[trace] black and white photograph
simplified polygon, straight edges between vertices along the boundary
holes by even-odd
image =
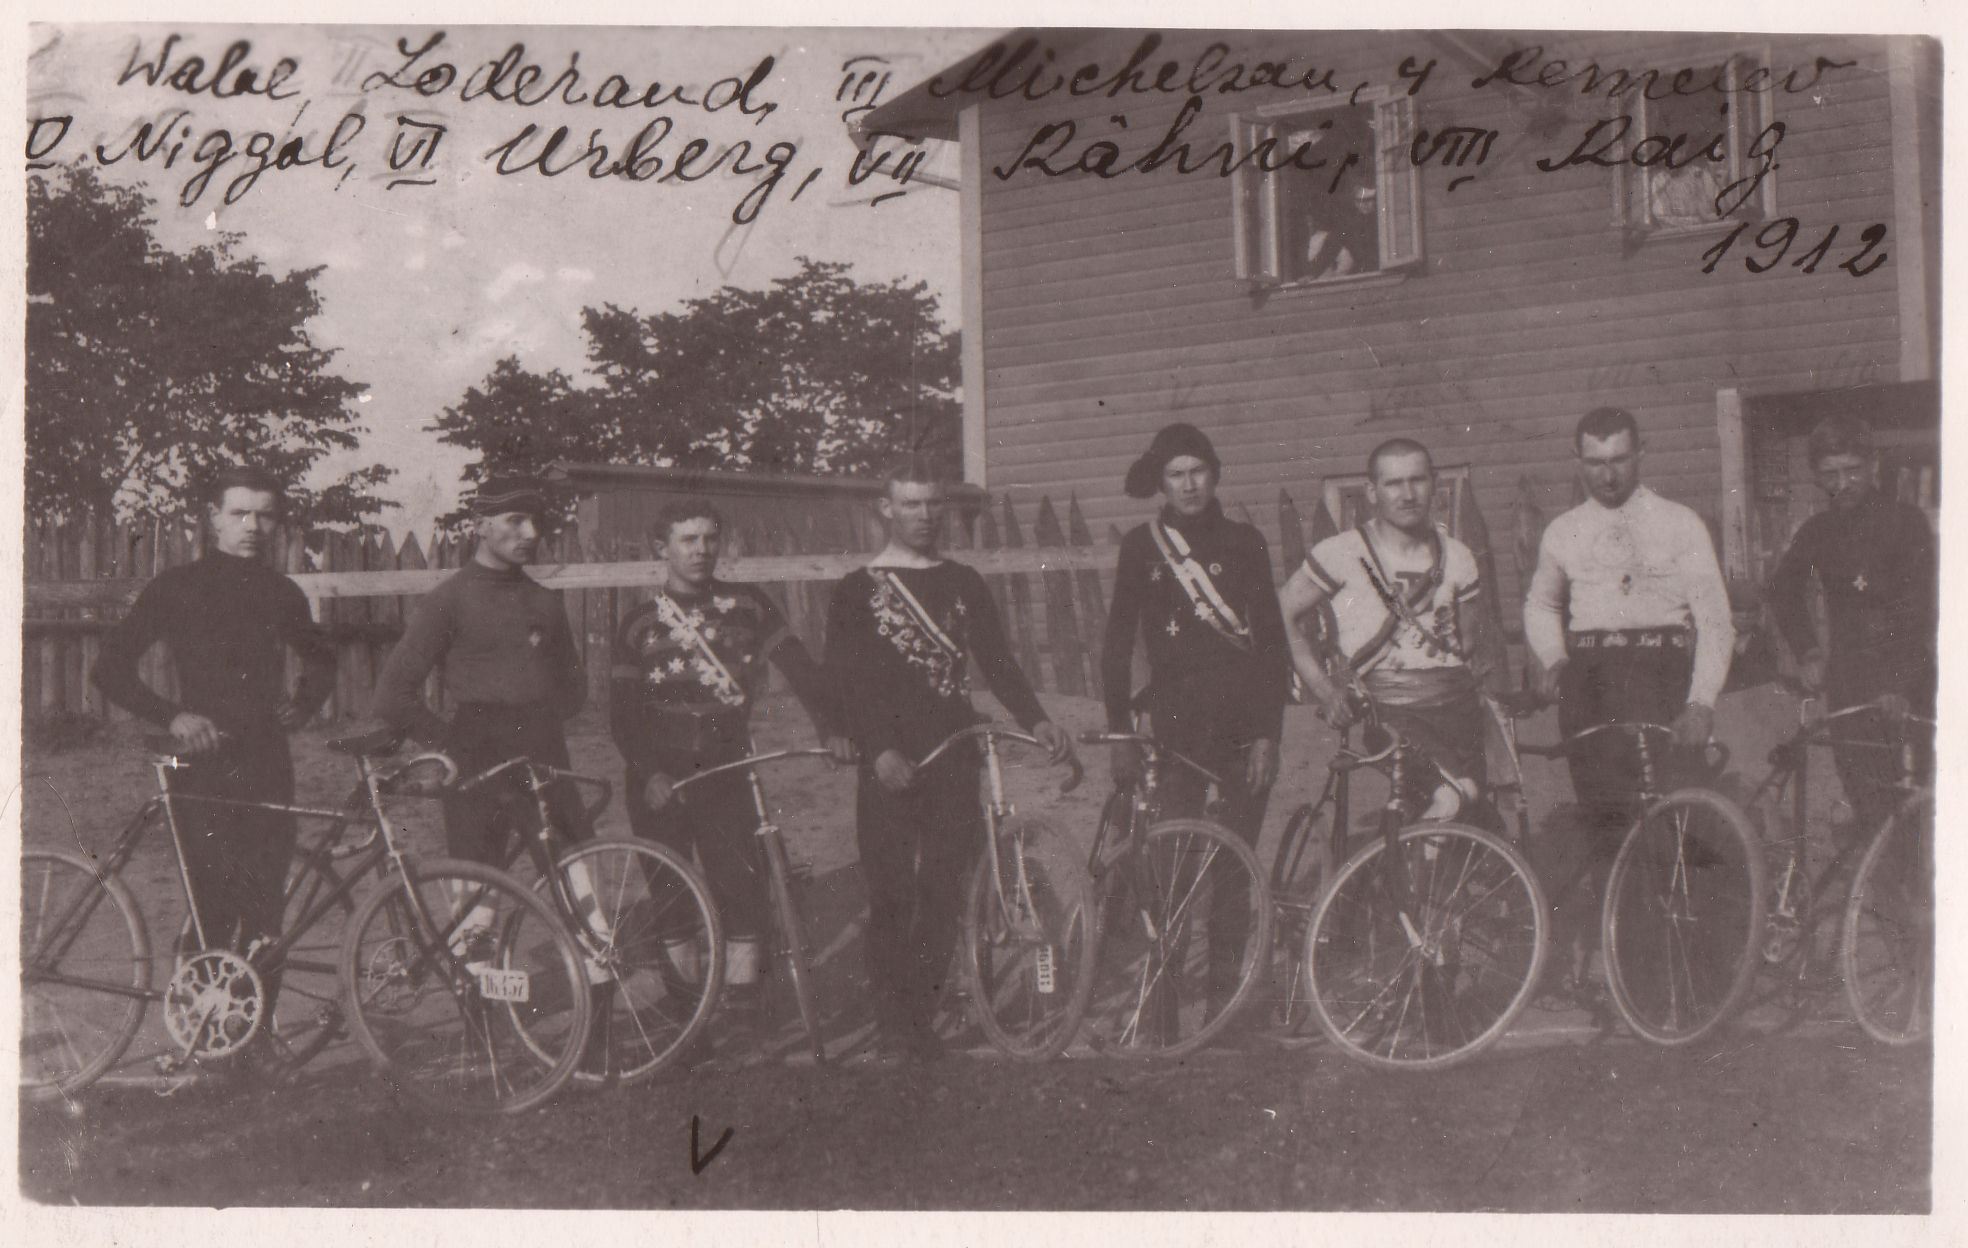
[[[1948,994],[1936,993],[1941,733],[1944,14],[1892,5],[1704,16],[1595,9],[1561,28],[1371,13],[1087,13],[927,9],[869,25],[823,8],[776,26],[716,10],[419,11],[311,21],[40,8],[26,21],[19,475],[19,740],[17,1200],[44,1237],[66,1210],[624,1211],[617,1235],[663,1234],[657,1211],[810,1211],[778,1231],[817,1244],[825,1213],[1949,1215]],[[1709,1223],[1625,1219],[1619,1233],[1690,1235]]]

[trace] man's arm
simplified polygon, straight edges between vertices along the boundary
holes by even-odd
[[[137,671],[143,655],[163,634],[166,609],[165,592],[159,589],[159,582],[153,581],[142,591],[124,618],[103,636],[91,679],[109,701],[158,726],[169,726],[182,709],[144,684]]]
[[[450,645],[453,629],[450,600],[439,589],[422,599],[375,681],[370,708],[371,715],[395,733],[434,742],[442,740],[449,726],[430,710],[424,699],[424,682]]]
[[[1262,682],[1260,691],[1261,703],[1252,709],[1259,737],[1275,744],[1280,740],[1292,658],[1278,595],[1275,588],[1267,544],[1260,533],[1256,537],[1249,574],[1258,588],[1249,607],[1248,623]]]
[[[1686,512],[1686,535],[1682,542],[1679,562],[1696,633],[1694,668],[1688,699],[1689,703],[1712,709],[1726,680],[1733,653],[1735,630],[1726,588],[1707,527],[1693,512]]]
[[[869,581],[865,575],[851,573],[836,584],[830,599],[824,645],[823,671],[831,688],[832,702],[843,728],[860,749],[863,758],[870,761],[900,746],[891,721],[872,701],[879,694],[880,670],[866,648],[875,637],[865,596]]]
[[[1009,651],[995,604],[980,575],[966,569],[969,573],[960,591],[970,617],[969,637],[971,652],[992,692],[1022,727],[1029,731],[1047,719],[1027,676]]]
[[[1568,594],[1568,578],[1555,547],[1553,526],[1548,526],[1541,537],[1536,567],[1527,590],[1523,612],[1525,641],[1540,669],[1537,692],[1547,699],[1555,696],[1558,674],[1567,661],[1564,634],[1564,620]]]
[[[1327,674],[1323,657],[1315,646],[1312,623],[1318,610],[1331,596],[1307,564],[1301,564],[1288,578],[1279,592],[1280,608],[1292,661],[1306,690],[1312,697],[1329,723],[1342,728],[1353,721],[1353,710],[1344,692]]]
[[[625,659],[635,653],[633,639],[640,623],[651,611],[645,603],[626,617],[618,629],[612,652],[616,659],[612,667],[608,702],[610,734],[619,752],[626,762],[645,763],[650,759],[649,743],[652,739],[644,670]]]
[[[1139,544],[1124,538],[1117,560],[1115,583],[1103,640],[1100,664],[1103,696],[1109,732],[1128,732],[1133,730],[1132,696],[1133,653],[1147,585],[1147,577]]]
[[[306,723],[317,713],[333,689],[337,673],[337,650],[327,631],[314,620],[307,598],[292,581],[287,581],[280,626],[282,641],[296,653],[301,665],[300,680],[279,713],[282,725],[291,729]]]

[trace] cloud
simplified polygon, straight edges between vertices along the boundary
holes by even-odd
[[[509,265],[498,274],[486,288],[485,295],[490,300],[502,300],[520,285],[538,283],[545,280],[545,274],[538,268],[526,262],[520,262]]]

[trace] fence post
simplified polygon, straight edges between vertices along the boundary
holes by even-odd
[[[1024,573],[1010,573],[1006,576],[1011,608],[1009,622],[1011,634],[1015,638],[1021,666],[1035,688],[1042,687],[1044,674],[1040,664],[1036,638],[1036,626],[1031,606],[1029,591]],[[1003,538],[1005,549],[1022,549],[1024,545],[1009,493],[1003,496],[1004,527]]]
[[[80,666],[79,679],[80,709],[86,713],[99,714],[104,708],[100,693],[88,678],[99,656],[100,637],[93,629],[85,629],[79,633]],[[100,519],[92,509],[86,513],[79,571],[80,577],[86,581],[95,581],[101,575],[100,556],[104,533]],[[89,608],[77,613],[84,620],[99,620],[103,614],[99,609]]]
[[[1285,489],[1279,490],[1278,507],[1279,531],[1280,535],[1279,554],[1283,564],[1285,577],[1289,577],[1304,560],[1307,549],[1300,517],[1294,501]]]
[[[1059,693],[1082,697],[1087,689],[1085,665],[1086,649],[1080,636],[1073,595],[1072,575],[1064,570],[1043,572],[1041,581],[1046,601],[1046,629],[1053,662],[1055,687]],[[1035,528],[1035,542],[1042,548],[1065,548],[1064,536],[1049,496],[1042,496]]]
[[[1083,568],[1075,572],[1074,578],[1079,604],[1079,617],[1084,624],[1083,635],[1086,641],[1090,692],[1097,697],[1102,693],[1101,663],[1105,642],[1107,601],[1099,571],[1091,568]],[[1069,498],[1067,541],[1071,547],[1079,549],[1091,548],[1093,544],[1089,528],[1074,494]]]
[[[1485,617],[1484,625],[1498,644],[1498,655],[1504,666],[1503,676],[1505,687],[1510,687],[1509,659],[1497,565],[1488,528],[1470,482],[1465,484],[1460,517],[1462,532],[1458,535],[1475,557],[1479,578],[1486,590],[1480,597]]]

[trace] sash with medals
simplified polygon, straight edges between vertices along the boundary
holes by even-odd
[[[1248,650],[1253,646],[1249,626],[1225,600],[1202,565],[1193,558],[1189,544],[1179,531],[1165,525],[1157,518],[1149,522],[1149,530],[1166,565],[1192,604],[1197,617],[1209,624],[1224,639],[1240,649]]]
[[[680,605],[665,592],[658,590],[653,601],[658,619],[670,631],[672,638],[694,649],[698,657],[697,669],[700,677],[719,702],[727,706],[742,706],[748,701],[742,684],[723,663]]]
[[[1459,646],[1432,630],[1420,620],[1416,609],[1430,599],[1443,582],[1445,571],[1444,549],[1439,534],[1431,524],[1429,529],[1431,564],[1426,574],[1404,594],[1398,590],[1382,564],[1363,522],[1357,529],[1366,557],[1360,561],[1363,572],[1388,613],[1380,628],[1346,661],[1353,670],[1360,671],[1379,657],[1390,644],[1399,628],[1404,624],[1415,628],[1428,648],[1467,663],[1467,657]]]
[[[889,597],[901,605],[903,617],[915,633],[928,642],[944,661],[939,672],[936,665],[930,665],[937,692],[945,696],[955,696],[968,691],[968,664],[966,651],[939,626],[928,611],[892,569],[869,569],[890,592]],[[890,636],[892,642],[913,662],[920,662],[911,652],[909,640],[885,626],[882,631]]]

